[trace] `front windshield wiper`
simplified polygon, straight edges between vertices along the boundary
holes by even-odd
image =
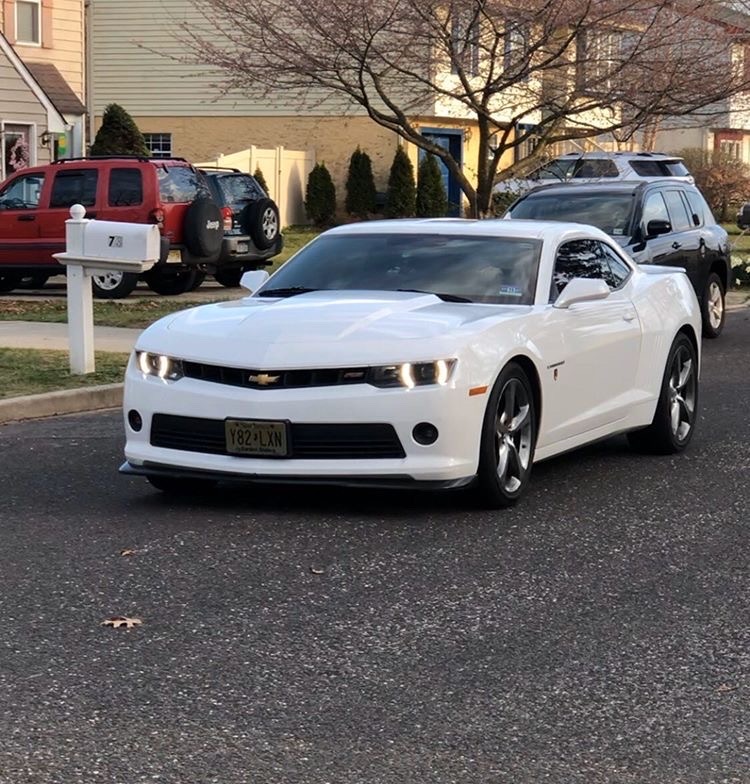
[[[406,289],[400,288],[396,291],[402,292],[406,292],[426,294],[432,294],[437,297],[446,302],[467,303],[473,303],[472,299],[448,293],[441,293],[430,291],[415,289]]]
[[[284,297],[293,296],[299,294],[314,292],[320,290],[316,288],[301,286],[292,286],[290,287],[284,287],[265,289],[258,292],[256,296],[263,297]]]

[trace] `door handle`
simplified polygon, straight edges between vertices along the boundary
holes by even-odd
[[[680,248],[681,247],[681,243],[674,241],[671,246],[675,250]]]
[[[630,309],[627,310],[623,312],[623,319],[628,322],[632,321],[636,318],[636,314],[634,310]]]
[[[27,222],[34,221],[36,216],[32,214],[28,215],[21,215],[17,217],[17,220],[23,222]]]

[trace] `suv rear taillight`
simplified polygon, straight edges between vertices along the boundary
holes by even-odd
[[[150,222],[154,223],[160,226],[163,226],[165,217],[164,211],[160,208],[156,208],[151,211],[149,215]]]
[[[226,207],[221,208],[221,212],[223,221],[223,226],[225,231],[231,231],[233,228],[233,212],[230,207],[224,206]]]

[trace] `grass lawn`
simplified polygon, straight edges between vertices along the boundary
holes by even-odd
[[[0,348],[0,399],[51,391],[122,382],[128,358],[127,354],[96,352],[96,373],[79,376],[70,374],[68,351],[59,351]]]

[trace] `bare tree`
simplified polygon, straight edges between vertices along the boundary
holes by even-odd
[[[474,216],[488,213],[495,180],[525,173],[550,144],[610,134],[622,143],[644,126],[675,117],[709,118],[725,110],[722,102],[750,86],[750,69],[742,66],[750,22],[743,1],[699,0],[524,0],[514,4],[503,0],[191,0],[210,24],[210,35],[186,25],[181,35],[190,50],[188,61],[219,68],[225,76],[224,88],[247,93],[293,91],[302,106],[338,101],[342,111],[363,111],[374,121],[440,158],[458,181]],[[478,136],[477,160],[469,163],[477,178],[469,177],[450,152],[421,135],[419,117],[447,117],[473,122]],[[501,159],[512,151],[514,162],[500,171]]]

